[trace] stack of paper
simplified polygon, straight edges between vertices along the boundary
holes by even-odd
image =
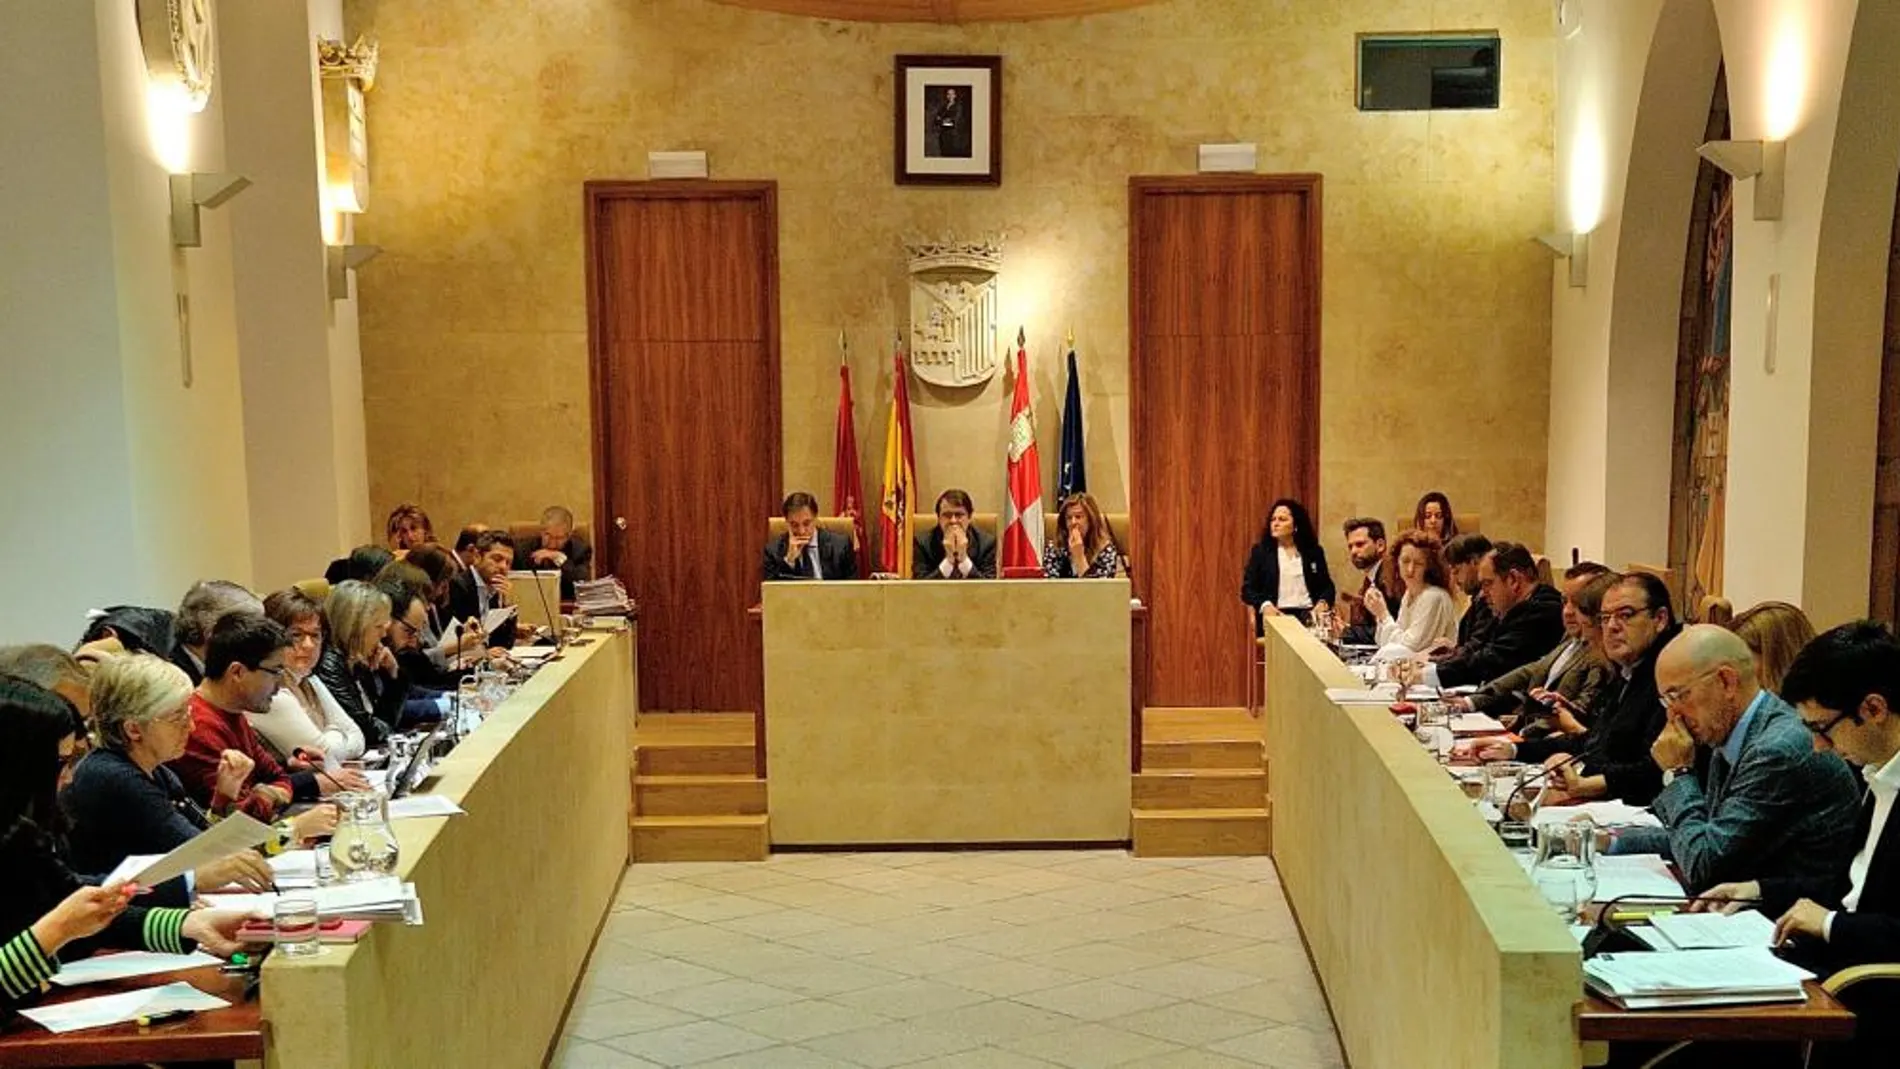
[[[1714,913],[1676,913],[1651,917],[1649,926],[1666,945],[1657,949],[1683,950],[1772,947],[1776,923],[1757,911],[1747,910],[1730,915]],[[1656,943],[1646,938],[1644,942]]]
[[[1397,699],[1397,687],[1393,684],[1384,684],[1374,688],[1346,688],[1342,687],[1326,688],[1325,695],[1331,701],[1347,704],[1390,704]]]
[[[579,613],[591,616],[626,616],[632,612],[632,603],[623,584],[614,576],[605,576],[595,580],[586,580],[575,583],[575,596],[576,608]]]
[[[382,877],[376,879],[283,894],[221,894],[200,896],[212,908],[242,911],[252,916],[268,918],[279,898],[306,898],[315,901],[321,917],[383,922],[398,922],[413,926],[423,924],[421,905],[413,884],[400,882],[396,877]]]
[[[393,820],[461,815],[466,812],[450,799],[439,795],[422,795],[412,794],[402,798],[391,800],[388,804],[389,818]]]
[[[1592,901],[1608,902],[1618,898],[1639,897],[1678,899],[1684,897],[1684,890],[1661,857],[1653,854],[1633,854],[1629,855],[1600,855],[1595,860],[1594,870],[1598,883]]]
[[[199,990],[188,983],[176,982],[162,986],[20,1010],[20,1014],[55,1033],[65,1033],[132,1021],[141,1016],[176,1010],[198,1011],[222,1008],[231,1004],[227,1001]]]
[[[1585,818],[1599,827],[1662,827],[1661,821],[1646,809],[1628,805],[1619,801],[1602,801],[1569,806],[1547,806],[1539,809],[1531,822],[1537,827],[1571,822]]]
[[[1647,1009],[1805,1000],[1802,984],[1814,974],[1780,959],[1764,947],[1601,954],[1583,962],[1586,986],[1626,1009]]]
[[[1454,734],[1463,735],[1484,735],[1501,733],[1505,730],[1502,722],[1495,718],[1486,714],[1473,712],[1456,715],[1449,718],[1449,724]]]
[[[279,891],[306,889],[318,886],[316,851],[305,849],[285,852],[268,859],[274,875],[274,881]]]

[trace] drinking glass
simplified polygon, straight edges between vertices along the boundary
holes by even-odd
[[[1483,765],[1485,788],[1484,796],[1505,818],[1510,816],[1505,810],[1529,773],[1529,766],[1523,762],[1511,761],[1490,761]]]
[[[1566,874],[1549,872],[1533,869],[1533,880],[1548,905],[1567,923],[1575,924],[1580,915],[1579,888],[1577,883]]]
[[[322,949],[319,939],[320,920],[316,900],[308,898],[280,898],[274,903],[272,917],[274,941],[278,950],[288,957],[305,957],[321,953]]]
[[[1497,834],[1504,845],[1515,854],[1532,854],[1533,830],[1528,822],[1505,819],[1497,824]]]

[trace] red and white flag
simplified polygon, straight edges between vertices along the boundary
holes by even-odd
[[[1040,575],[1044,532],[1040,469],[1026,361],[1025,338],[1019,329],[1016,378],[1011,407],[1010,430],[1007,451],[1007,475],[1008,497],[1001,551],[1001,574],[1006,577]]]

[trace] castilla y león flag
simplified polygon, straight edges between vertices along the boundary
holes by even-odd
[[[1040,471],[1023,336],[1019,331],[1016,374],[1007,451],[1007,477],[1008,495],[1000,565],[1004,576],[1039,574],[1044,537]]]
[[[865,542],[865,526],[861,498],[862,480],[855,432],[849,366],[840,363],[841,387],[835,442],[833,506],[837,515],[850,517],[853,525],[852,542],[859,572],[854,578],[863,578],[869,556]]]

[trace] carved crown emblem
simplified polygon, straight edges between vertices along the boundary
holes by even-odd
[[[998,234],[971,241],[957,241],[951,238],[906,240],[904,246],[909,257],[909,270],[912,274],[941,269],[973,270],[991,273],[999,272],[1002,266],[1004,235]]]
[[[375,40],[360,36],[353,44],[345,45],[342,41],[319,37],[317,41],[317,53],[320,77],[332,79],[354,79],[365,93],[373,87],[379,56],[379,43]]]

